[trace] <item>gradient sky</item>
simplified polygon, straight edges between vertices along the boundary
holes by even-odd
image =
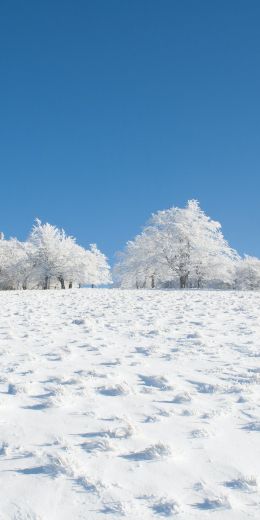
[[[260,4],[259,0],[61,0],[2,0],[0,7],[0,194],[0,228],[7,235],[25,239],[35,217],[63,227],[83,245],[94,242],[113,260],[114,253],[136,234],[152,212],[175,205],[183,205],[188,198],[197,198],[208,215],[222,223],[224,235],[238,251],[260,256]]]

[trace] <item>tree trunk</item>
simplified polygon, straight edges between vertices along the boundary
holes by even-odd
[[[180,289],[182,289],[186,288],[188,279],[188,275],[183,275],[181,276],[180,277]]]
[[[64,279],[61,275],[59,278],[58,276],[58,279],[61,285],[61,289],[65,289],[65,284]]]
[[[153,274],[151,277],[151,287],[152,289],[155,288],[155,277]]]
[[[43,289],[45,290],[49,289],[49,282],[50,280],[48,276],[46,276],[44,280],[44,282]]]
[[[69,289],[72,289],[72,282],[69,282]]]

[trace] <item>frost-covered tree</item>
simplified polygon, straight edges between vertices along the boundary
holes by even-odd
[[[102,285],[111,283],[110,267],[105,256],[95,245],[91,245],[89,251],[77,244],[75,238],[66,235],[64,231],[48,223],[43,224],[37,219],[30,234],[27,242],[20,242],[15,239],[5,240],[3,234],[0,235],[0,289],[28,289],[39,288],[48,289],[52,287],[61,288],[85,285]]]
[[[185,208],[174,207],[170,209],[158,212],[152,216],[142,233],[132,241],[127,243],[125,250],[119,257],[119,261],[115,268],[115,275],[116,281],[121,287],[147,286],[147,280],[151,280],[149,286],[174,285],[178,284],[180,288],[185,288],[190,286],[199,287],[216,283],[231,284],[233,278],[234,264],[238,257],[235,251],[231,249],[222,234],[220,224],[210,219],[201,209],[197,201],[191,199]]]
[[[87,250],[77,244],[75,238],[66,235],[63,229],[59,229],[49,223],[43,224],[37,219],[28,240],[32,249],[31,262],[34,266],[33,275],[38,281],[39,285],[44,289],[50,288],[51,284],[58,282],[61,288],[65,290],[66,284],[71,288],[73,284],[82,285],[90,284],[101,285],[106,283],[110,283],[109,270],[109,266],[105,257],[97,248],[96,246],[92,245],[90,250]]]
[[[15,281],[15,288],[20,289],[32,289],[38,287],[38,280],[34,276],[33,252],[34,250],[33,246],[27,242],[19,242],[16,238],[13,242],[15,246],[16,250],[16,262],[9,266],[9,271]]]
[[[16,239],[5,240],[4,237],[0,242],[0,289],[14,289],[27,288],[27,282],[31,275],[32,268],[28,254],[29,252],[29,245],[26,243],[20,242]]]
[[[29,236],[29,243],[32,247],[32,255],[31,259],[34,266],[34,277],[38,279],[39,285],[44,289],[49,289],[52,280],[56,280],[60,281],[62,289],[64,286],[64,272],[66,267],[67,245],[65,232],[47,223],[43,225],[38,218]]]
[[[235,288],[243,290],[260,290],[260,259],[250,256],[246,256],[238,262],[236,266],[235,281]]]
[[[91,268],[89,272],[88,283],[93,286],[98,285],[107,285],[112,283],[112,279],[109,265],[106,256],[98,249],[96,244],[90,244],[90,248]]]
[[[17,244],[15,240],[4,240],[4,236],[0,241],[0,289],[3,290],[9,289],[13,289],[17,288],[17,281],[15,277],[13,268],[16,264],[19,258]]]
[[[125,250],[117,255],[118,260],[114,269],[114,279],[116,284],[122,288],[143,288],[154,287],[156,282],[160,267],[158,263],[153,241],[146,231],[135,237],[135,239],[127,243]]]

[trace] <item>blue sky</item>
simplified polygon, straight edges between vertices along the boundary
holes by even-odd
[[[249,254],[260,255],[260,207],[259,203],[260,185],[260,2],[256,0],[198,0],[94,0],[47,0],[43,2],[2,0],[0,8],[0,164],[1,180],[0,227],[6,234],[25,239],[35,216],[63,227],[83,245],[94,242],[110,257],[138,232],[152,212],[175,205],[183,205],[188,198],[198,198],[204,210],[222,223],[225,236],[236,249]]]

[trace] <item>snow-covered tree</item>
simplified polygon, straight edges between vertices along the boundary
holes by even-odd
[[[37,219],[27,242],[20,242],[15,239],[5,240],[4,235],[0,233],[0,289],[28,289],[39,288],[48,289],[52,287],[61,288],[85,285],[102,285],[111,283],[110,267],[104,254],[93,243],[88,251],[77,244],[75,238],[66,235],[63,229],[59,229],[49,223],[43,224]]]
[[[4,240],[4,237],[0,242],[0,289],[16,289],[25,288],[27,285],[27,280],[31,272],[31,267],[28,256],[28,244],[20,242],[16,239]]]
[[[70,288],[75,284],[79,285],[92,284],[99,285],[110,282],[109,275],[109,267],[105,257],[97,248],[96,246],[92,246],[90,250],[86,250],[77,244],[74,238],[66,235],[63,230],[47,223],[43,224],[37,219],[29,238],[29,243],[32,247],[32,256],[31,260],[34,266],[34,276],[39,279],[39,284],[44,289],[48,289],[54,281],[59,282],[62,289],[65,289],[66,282]]]
[[[115,268],[115,275],[116,281],[121,287],[147,286],[147,279],[151,282],[148,286],[174,285],[178,283],[180,288],[192,286],[200,287],[214,283],[231,284],[233,278],[234,264],[238,257],[235,251],[231,249],[222,234],[220,224],[210,219],[201,209],[197,201],[191,200],[184,209],[174,207],[170,209],[158,212],[152,216],[142,233],[132,241],[127,243],[126,249],[119,257],[119,261]]]
[[[243,290],[260,290],[260,259],[250,256],[246,256],[238,262],[236,266],[235,283],[235,288]]]
[[[110,267],[107,260],[106,256],[98,249],[96,244],[90,244],[90,248],[91,268],[89,274],[88,283],[93,286],[100,285],[107,285],[112,283],[112,279],[110,271]]]
[[[150,236],[145,231],[135,237],[135,239],[127,243],[125,250],[117,255],[118,260],[114,269],[114,279],[116,284],[122,288],[145,288],[154,287],[160,267],[157,261],[156,251],[154,249],[154,243]]]
[[[0,241],[0,289],[4,290],[9,289],[16,289],[16,281],[13,275],[13,266],[16,265],[18,257],[17,252],[16,241],[12,240],[4,240],[4,236]]]
[[[66,257],[67,256],[66,237],[65,232],[49,224],[42,224],[40,220],[37,219],[29,237],[29,242],[32,247],[32,257],[31,259],[34,266],[34,275],[38,280],[40,286],[44,289],[49,289],[52,280],[56,280],[60,281],[62,289],[64,286],[64,271],[67,266]]]

